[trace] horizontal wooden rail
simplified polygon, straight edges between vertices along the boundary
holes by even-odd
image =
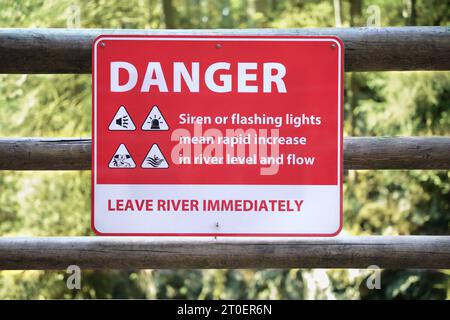
[[[368,236],[363,237],[260,239],[262,238],[183,238],[105,237],[0,238],[0,269],[63,269],[73,264],[88,269],[110,268],[114,269],[133,268],[140,269],[193,268],[366,268],[371,265],[376,265],[382,268],[431,268],[450,269],[450,236]]]
[[[369,169],[450,169],[450,137],[353,137],[344,139],[344,169]],[[91,166],[91,139],[75,139],[5,138],[0,140],[0,170],[89,170]]]
[[[314,35],[336,35],[344,41],[345,47],[345,71],[428,70],[450,70],[450,27],[388,27],[384,28],[331,28],[289,29],[195,30],[137,30],[113,29],[0,29],[0,73],[91,73],[91,46],[95,37],[102,34],[157,35],[196,35],[200,34],[211,35]]]
[[[351,137],[349,138],[344,138],[344,169],[364,169],[450,169],[450,137]]]

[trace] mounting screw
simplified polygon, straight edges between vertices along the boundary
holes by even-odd
[[[100,45],[101,47],[105,47],[106,44],[103,42],[101,42]]]
[[[220,228],[218,227],[220,226],[218,222],[216,222],[215,225],[216,228]]]
[[[331,46],[331,48],[336,48],[336,44],[334,43],[332,43]]]
[[[222,47],[221,44],[217,44],[215,45],[216,49],[220,49]]]

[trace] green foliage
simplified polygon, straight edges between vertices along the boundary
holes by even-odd
[[[381,286],[384,290],[370,291],[363,285],[360,286],[361,297],[364,299],[392,299],[403,300],[413,297],[416,299],[446,299],[447,297],[448,286],[450,285],[448,276],[444,273],[431,270],[409,270],[403,271],[393,270],[389,270],[382,273]]]
[[[373,299],[450,298],[449,271],[386,270],[382,272],[381,290],[368,290],[365,284],[371,272],[367,270],[269,270],[199,270],[83,271],[81,290],[68,290],[65,282],[68,276],[65,272],[37,271],[0,271],[0,298],[117,298],[280,299]],[[365,0],[340,0],[341,10],[336,11],[335,1],[278,0],[163,0],[97,0],[93,1],[49,0],[0,0],[0,27],[34,28],[38,27],[127,28],[263,28],[334,27],[337,15],[344,26],[365,26],[372,13],[368,6],[379,6],[382,26],[429,25],[449,25],[449,2],[437,0]],[[450,173],[446,171],[351,171],[346,174],[344,187],[345,233],[359,235],[449,234],[450,216]],[[450,76],[448,72],[388,72],[345,74],[345,134],[355,136],[450,135]],[[0,235],[35,236],[90,235],[90,172],[11,172],[0,172]],[[0,75],[0,136],[86,137],[90,135],[91,117],[91,83],[89,75]]]

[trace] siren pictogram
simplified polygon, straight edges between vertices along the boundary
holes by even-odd
[[[158,106],[154,105],[145,120],[142,126],[142,130],[151,131],[165,131],[169,129],[168,125],[162,114],[159,109]]]

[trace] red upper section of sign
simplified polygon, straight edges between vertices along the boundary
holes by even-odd
[[[254,38],[234,37],[149,37],[103,36],[95,40],[93,66],[94,98],[93,146],[94,172],[98,184],[274,184],[337,185],[342,168],[342,131],[340,127],[342,112],[343,45],[341,41],[332,37],[319,38],[287,37]],[[175,130],[186,129],[193,134],[193,126],[189,124],[178,124],[181,113],[197,116],[229,116],[236,112],[243,116],[263,115],[283,117],[287,114],[320,117],[321,125],[283,126],[278,130],[281,137],[307,137],[307,145],[280,145],[280,152],[286,156],[291,153],[301,156],[315,157],[314,166],[282,164],[275,175],[261,175],[261,165],[177,165],[172,158],[172,150],[179,142],[170,140]],[[138,77],[136,86],[128,92],[110,92],[110,65],[118,61],[128,62],[135,66]],[[199,62],[199,92],[191,92],[182,80],[181,92],[173,92],[173,62],[184,62],[189,71],[193,62]],[[217,72],[214,78],[219,85],[221,75],[232,75],[232,91],[225,93],[212,92],[203,81],[206,68],[217,62],[228,62],[231,70]],[[279,93],[273,85],[271,93],[263,92],[263,64],[272,62],[281,63],[286,67],[286,74],[283,78],[287,93]],[[152,85],[149,92],[140,92],[148,62],[160,62],[169,92],[159,92],[158,87]],[[248,81],[247,85],[257,85],[258,93],[238,93],[237,63],[257,63],[257,70],[248,72],[256,75],[257,81]],[[169,128],[165,131],[141,130],[142,126],[154,104],[158,106]],[[166,169],[153,169],[140,167],[153,145],[157,144],[170,166]],[[125,107],[136,128],[132,131],[109,130],[110,124],[121,105]],[[121,143],[125,145],[135,164],[135,168],[110,168],[110,162]],[[219,125],[212,123],[201,126],[203,131],[213,128],[225,134],[227,129],[255,129],[257,133],[262,129],[275,129],[273,125],[246,126],[240,125]],[[121,84],[128,82],[128,74],[122,70],[119,76]],[[197,151],[207,146],[192,146],[192,156]]]

